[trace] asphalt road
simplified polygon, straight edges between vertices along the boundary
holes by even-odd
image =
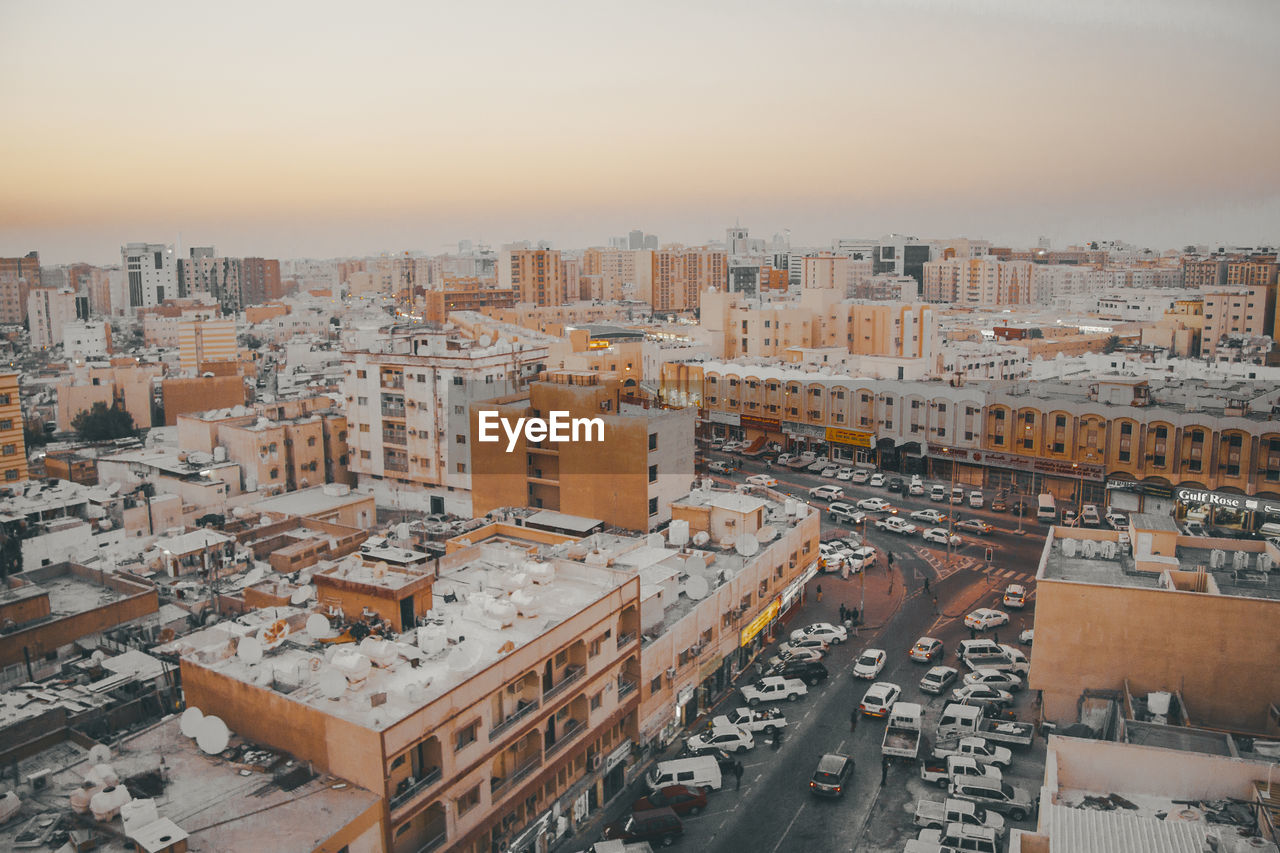
[[[870,683],[850,676],[852,661],[867,646],[886,649],[889,659],[878,680],[898,683],[903,689],[902,699],[925,704],[927,734],[946,700],[920,693],[917,684],[927,667],[909,660],[907,651],[921,635],[935,636],[946,644],[948,665],[957,641],[970,633],[959,623],[967,609],[992,605],[1012,573],[1033,576],[1043,544],[1043,530],[1033,522],[1025,536],[1001,530],[988,537],[967,537],[950,569],[944,549],[868,527],[867,539],[880,550],[890,549],[911,594],[874,639],[856,638],[832,649],[825,660],[833,676],[801,702],[780,704],[790,723],[782,745],[775,750],[765,738],[741,759],[746,768],[740,792],[730,787],[713,796],[707,812],[687,819],[682,847],[716,853],[803,851],[898,850],[915,834],[909,814],[921,793],[937,800],[941,792],[924,789],[915,764],[892,766],[882,787],[880,743],[885,723],[864,717],[851,733],[849,717]],[[846,796],[831,801],[810,795],[807,784],[821,754],[841,751],[855,758],[856,770]],[[1017,752],[1009,782],[1030,786],[1043,770],[1042,745]],[[851,499],[880,495],[908,511],[928,506],[951,507],[871,488],[839,483]],[[807,498],[808,487],[832,481],[787,470],[772,470],[782,489]],[[811,600],[792,628],[816,621],[835,621],[839,598],[829,595],[821,604]],[[1006,515],[964,508],[963,517],[980,517],[1008,531],[1017,524]],[[1016,642],[1018,631],[1031,624],[1033,605],[1001,631],[1004,642]],[[847,599],[858,583],[833,581],[829,586]],[[1029,719],[1027,692],[1018,694],[1016,708],[1023,719]],[[735,480],[764,469],[762,464],[749,462]],[[988,543],[997,551],[991,567],[984,560]],[[824,521],[824,537],[841,529]],[[922,589],[926,576],[938,605]]]

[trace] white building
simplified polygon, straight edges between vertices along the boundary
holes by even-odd
[[[37,287],[28,292],[28,315],[30,327],[32,349],[49,349],[62,341],[63,326],[76,319],[76,293],[69,288]]]
[[[163,244],[129,243],[121,248],[122,266],[126,275],[129,308],[134,309],[141,307],[153,307],[170,298],[178,295],[176,260],[172,246]]]
[[[105,358],[110,355],[111,328],[108,322],[101,320],[91,321],[71,321],[63,324],[61,341],[65,355],[76,360],[83,360]]]

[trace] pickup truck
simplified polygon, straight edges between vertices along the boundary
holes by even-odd
[[[914,817],[914,825],[925,828],[942,828],[951,823],[959,823],[977,826],[985,826],[1003,833],[1005,826],[1005,821],[1001,815],[988,811],[974,802],[952,798],[942,801],[920,800],[917,804]]]
[[[784,700],[794,701],[802,696],[807,695],[807,687],[801,679],[790,679],[774,676],[767,676],[739,689],[749,706],[754,708],[762,702],[768,702]]]
[[[974,851],[974,853],[1000,853],[1002,845],[1001,834],[992,829],[964,824],[950,824],[945,827],[920,830],[918,840],[928,843],[939,843],[944,849],[953,850]]]
[[[940,741],[933,747],[932,754],[934,758],[943,759],[953,755],[971,757],[983,764],[992,764],[1002,767],[1010,767],[1012,754],[1008,748],[988,744],[982,737],[964,737],[957,740]]]
[[[944,760],[926,760],[921,763],[921,779],[945,789],[954,780],[969,777],[980,777],[989,779],[997,784],[1003,781],[1002,773],[997,767],[983,765],[971,758],[960,756],[950,756]]]
[[[616,840],[602,840],[587,848],[587,853],[654,853],[653,849],[648,842],[640,842],[626,843]]]
[[[771,733],[787,726],[787,720],[778,709],[762,710],[755,710],[745,707],[740,707],[727,714],[716,716],[712,721],[712,729],[734,726],[752,733],[762,732]]]
[[[1025,746],[1030,745],[1034,738],[1034,726],[1030,723],[987,719],[979,707],[951,703],[944,708],[937,726],[935,738],[939,742],[958,737],[975,736],[982,737],[991,742]]]
[[[874,523],[875,528],[903,535],[912,535],[918,530],[915,525],[895,516],[891,516],[886,518],[878,520]]]
[[[964,654],[961,659],[971,670],[984,669],[993,669],[1012,672],[1020,676],[1024,677],[1029,673],[1030,667],[1029,661],[1023,652],[1006,644],[999,644],[1000,652]]]
[[[882,743],[882,754],[889,757],[915,759],[918,754],[921,737],[921,725],[923,710],[919,704],[906,702],[896,702],[888,719]]]

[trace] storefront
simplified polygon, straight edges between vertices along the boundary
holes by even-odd
[[[786,438],[786,449],[794,454],[809,451],[824,455],[827,451],[826,428],[821,426],[783,420],[781,424],[782,433]]]
[[[1198,521],[1209,531],[1222,534],[1247,536],[1259,534],[1261,526],[1266,523],[1280,523],[1280,498],[1251,496],[1234,493],[1209,491],[1195,486],[1179,486],[1174,491],[1175,505],[1174,516],[1177,521]]]
[[[1106,481],[1107,506],[1122,511],[1132,513],[1137,512],[1174,515],[1173,487],[1165,481],[1137,481],[1121,476],[1111,476]]]
[[[633,746],[631,739],[627,739],[606,756],[604,763],[603,790],[603,796],[606,803],[625,790],[626,784],[625,774],[626,770],[626,762],[632,751]]]
[[[766,418],[747,415],[741,415],[739,420],[746,439],[750,440],[764,434],[769,440],[781,441],[784,437],[780,419]]]
[[[740,423],[739,414],[716,411],[708,411],[706,416],[710,437],[725,440],[742,440],[744,436]]]
[[[973,450],[930,445],[927,455],[930,459],[933,476],[939,479],[950,479],[952,475],[950,468],[955,465],[954,480],[958,485],[979,487],[992,491],[1004,491],[1010,494],[1032,496],[1046,493],[1054,495],[1060,506],[1077,509],[1084,504],[1104,505],[1106,494],[1104,472],[1100,465],[1026,456],[994,451]]]
[[[827,427],[824,432],[824,437],[829,446],[829,457],[834,462],[855,465],[871,465],[874,454],[875,438],[874,433],[831,427]]]

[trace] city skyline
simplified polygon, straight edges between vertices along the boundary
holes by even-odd
[[[800,6],[781,19],[762,7],[605,9],[573,4],[552,10],[505,6],[439,10],[396,5],[350,15],[335,5],[257,9],[251,28],[235,7],[216,20],[148,3],[108,10],[81,6],[74,19],[39,7],[6,12],[0,105],[33,121],[0,143],[6,192],[0,211],[0,253],[39,250],[46,262],[111,262],[124,241],[153,240],[226,246],[238,254],[289,257],[355,256],[406,248],[435,252],[463,237],[501,242],[546,239],[565,247],[597,245],[636,226],[671,241],[700,242],[739,219],[761,237],[789,228],[797,246],[898,231],[928,237],[967,235],[1020,246],[1048,234],[1056,244],[1116,238],[1162,250],[1199,242],[1272,243],[1280,236],[1280,166],[1270,151],[1280,126],[1280,56],[1266,45],[1280,18],[1273,4],[1238,1],[1228,12],[1185,2],[1147,3],[1117,9],[1098,3],[1072,4],[1070,14],[993,0],[959,12],[927,3]],[[47,61],[51,42],[64,60]]]

